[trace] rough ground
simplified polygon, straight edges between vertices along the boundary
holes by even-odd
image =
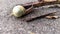
[[[38,1],[36,0],[0,0],[0,34],[60,34],[60,18],[56,19],[48,19],[44,18],[35,20],[30,22],[25,22],[20,19],[22,18],[17,19],[19,18],[13,17],[15,16],[9,17],[9,16],[12,11],[12,8],[17,5],[23,4],[24,3],[34,1]],[[59,11],[56,15],[60,16]]]

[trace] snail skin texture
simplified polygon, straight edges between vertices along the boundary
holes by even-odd
[[[19,5],[17,7],[16,5],[13,9],[13,10],[12,14],[16,17],[21,17],[24,13],[25,15],[25,8],[23,6]]]

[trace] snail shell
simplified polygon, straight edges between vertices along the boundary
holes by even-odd
[[[19,5],[17,6],[15,6],[12,11],[13,11],[12,14],[16,17],[21,17],[24,13],[25,15],[25,8],[23,6]]]

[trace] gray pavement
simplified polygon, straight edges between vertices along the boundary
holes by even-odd
[[[13,16],[10,16],[9,18],[10,13],[12,12],[12,8],[17,5],[24,4],[25,3],[33,1],[31,2],[36,1],[38,0],[0,0],[0,34],[60,34],[60,18],[56,19],[47,19],[45,18],[39,19],[29,22],[22,21],[21,18],[17,18]],[[56,15],[60,16],[60,12],[59,11]]]

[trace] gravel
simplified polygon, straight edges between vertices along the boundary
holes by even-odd
[[[0,0],[0,34],[60,34],[60,18],[56,19],[48,19],[44,18],[33,20],[35,21],[28,22],[22,21],[22,18],[17,18],[13,16],[8,16],[11,14],[12,10],[13,7],[17,5],[24,4],[24,3],[37,1],[38,0]],[[60,16],[60,12],[59,13],[58,11],[56,15]]]

